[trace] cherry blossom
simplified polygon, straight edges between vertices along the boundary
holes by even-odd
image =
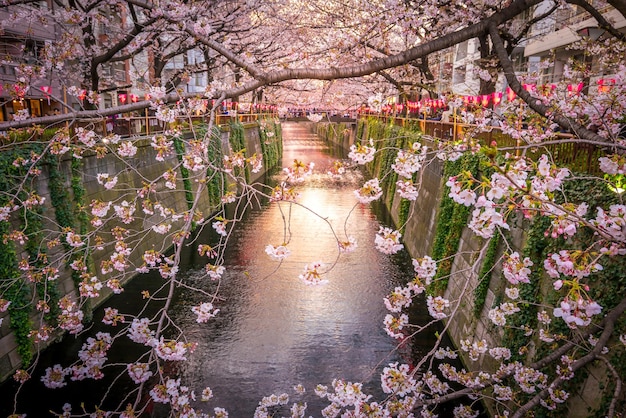
[[[433,318],[438,319],[442,319],[447,317],[447,315],[443,310],[447,309],[450,305],[449,301],[439,296],[433,298],[430,294],[427,298],[427,305],[429,313]]]
[[[306,285],[322,285],[328,283],[327,279],[322,278],[323,273],[319,270],[325,265],[320,261],[305,265],[304,272],[298,276]]]
[[[268,254],[271,258],[279,261],[283,260],[289,256],[292,252],[284,245],[280,245],[276,246],[272,245],[268,245],[265,249],[266,254]]]
[[[356,196],[360,203],[366,204],[378,199],[382,196],[382,190],[380,187],[378,179],[374,177],[374,179],[369,180],[358,190],[354,191],[355,196]]]
[[[403,249],[404,245],[400,241],[402,236],[400,232],[396,230],[392,230],[391,228],[381,226],[377,235],[376,235],[374,243],[375,243],[376,249],[385,254],[394,254]]]
[[[362,165],[367,163],[373,161],[376,151],[374,147],[373,140],[370,139],[369,146],[359,143],[350,147],[350,151],[347,157],[356,163]]]
[[[214,317],[219,313],[219,309],[215,309],[212,303],[205,302],[197,306],[192,307],[191,311],[197,315],[196,321],[199,323],[203,323],[207,322],[210,318]]]

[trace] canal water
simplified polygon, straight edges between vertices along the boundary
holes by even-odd
[[[305,207],[283,203],[266,203],[250,210],[234,230],[225,259],[226,270],[220,285],[219,315],[204,324],[197,324],[190,308],[204,301],[198,292],[179,291],[170,316],[185,330],[188,340],[199,343],[194,354],[175,371],[183,384],[199,391],[208,386],[215,396],[201,407],[209,413],[215,407],[223,407],[234,417],[251,417],[261,398],[272,394],[288,393],[292,401],[308,402],[307,416],[321,416],[320,409],[328,405],[313,393],[316,384],[331,385],[333,378],[364,382],[364,390],[382,400],[379,373],[389,362],[410,362],[416,356],[415,347],[400,346],[384,332],[383,319],[387,313],[382,300],[392,289],[413,275],[409,257],[405,253],[391,257],[374,250],[373,242],[380,225],[391,226],[381,210],[377,215],[369,205],[357,204],[353,193],[364,181],[361,171],[351,171],[339,179],[325,174],[336,159],[325,143],[308,130],[306,123],[285,122],[283,126],[284,148],[283,165],[288,166],[296,159],[315,163],[315,173],[299,187],[299,202]],[[46,389],[36,376],[18,396],[19,412],[39,417],[51,409],[59,411],[65,401],[75,402],[74,412],[80,399],[87,398],[86,407],[99,402],[108,381],[70,382],[67,387],[55,390]],[[298,277],[306,264],[321,261],[330,267],[338,256],[335,234],[345,239],[345,231],[357,240],[358,247],[353,253],[342,255],[326,276],[327,284],[314,287],[305,285]],[[196,251],[189,250],[185,255],[182,274],[187,282],[210,291],[215,284],[202,277],[206,258],[200,258]],[[56,362],[67,366],[82,343],[71,337],[42,354],[40,371]],[[121,312],[141,299],[139,293],[154,279],[147,275],[133,280],[117,303]],[[116,340],[110,353],[111,362],[128,361],[134,354],[132,344],[121,338]],[[278,245],[286,241],[292,253],[280,266],[265,254],[267,244]],[[0,415],[5,416],[13,403],[12,390],[14,385],[10,382],[0,388]],[[104,405],[117,405],[131,388],[120,381]],[[307,391],[302,395],[296,395],[292,387],[301,383]],[[210,243],[211,237],[208,230],[206,237],[200,236],[197,242]],[[428,336],[422,336],[418,346],[428,347]],[[284,175],[278,171],[270,181],[279,182]],[[99,310],[93,315],[96,323],[103,317]],[[151,416],[161,416],[157,407]]]

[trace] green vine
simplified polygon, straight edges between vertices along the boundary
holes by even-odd
[[[174,147],[176,152],[177,158],[180,164],[180,172],[182,177],[186,200],[188,209],[192,209],[194,200],[191,181],[189,175],[189,170],[185,167],[182,164],[185,153],[185,146],[183,142],[178,135],[174,135],[173,138]]]
[[[86,236],[89,229],[89,217],[86,209],[85,198],[86,192],[82,175],[83,169],[83,160],[72,156],[71,165],[71,186],[73,197],[74,208],[73,212],[74,216],[74,220],[73,224],[78,226],[78,233],[82,236]],[[80,249],[72,252],[70,259],[68,260],[68,264],[75,260],[81,259],[85,260],[85,264],[90,271],[93,271],[91,255],[88,249]],[[92,308],[91,299],[87,299],[81,308],[84,313],[84,322],[87,323],[91,322],[93,313]],[[72,278],[77,289],[82,279],[79,271],[72,269]]]
[[[10,221],[0,221],[0,290],[3,298],[11,302],[8,309],[10,322],[17,344],[17,351],[25,368],[30,364],[33,354],[32,342],[30,336],[32,325],[30,318],[31,301],[31,286],[24,281],[18,268],[18,257],[14,242],[6,236],[13,230]],[[14,166],[13,162],[19,159],[27,160],[32,152],[41,152],[38,148],[29,144],[21,146],[0,154],[0,205],[5,206],[11,199],[12,194],[18,194],[22,200],[26,197],[26,191],[17,189],[19,183],[26,179],[26,169],[20,165]],[[31,218],[32,214],[20,212],[20,218],[23,227],[27,222],[27,217]],[[33,230],[25,230],[26,235]],[[33,245],[26,240],[31,249]],[[24,187],[28,187],[28,183],[24,183]]]
[[[492,270],[495,264],[498,247],[500,243],[500,235],[496,233],[490,240],[483,261],[479,275],[479,278],[477,286],[474,290],[474,302],[473,313],[476,318],[478,318],[484,306],[492,274]]]
[[[236,121],[230,123],[230,130],[229,141],[233,152],[245,152],[246,147],[245,132],[245,128],[241,122]],[[250,176],[250,171],[247,165],[244,172],[246,182],[249,182]],[[237,176],[241,175],[240,169],[235,169],[235,175]]]
[[[277,124],[272,121],[263,121],[259,126],[259,134],[261,147],[263,155],[263,160],[267,170],[274,167],[279,163],[282,156],[282,132],[279,124]],[[271,132],[271,136],[267,134]]]
[[[448,279],[451,272],[454,256],[457,253],[462,233],[467,224],[467,220],[470,213],[470,208],[463,205],[456,204],[449,196],[450,189],[446,185],[442,196],[436,224],[436,229],[432,253],[433,259],[438,260],[437,272],[434,278],[434,281],[429,291],[435,293],[443,293],[447,287]],[[454,176],[463,171],[470,171],[475,178],[478,174],[479,160],[478,155],[464,154],[461,158],[455,161],[447,161],[444,168],[444,179]]]
[[[225,180],[223,174],[219,171],[212,168],[208,167],[206,172],[207,190],[209,198],[209,203],[212,209],[220,205],[222,197],[225,191]],[[207,147],[207,154],[209,159],[216,167],[223,167],[223,154],[221,145],[220,130],[218,127],[214,127],[214,130],[211,135]],[[207,133],[203,131],[202,135],[205,136]]]
[[[409,217],[412,201],[401,197],[401,201],[399,207],[398,220],[399,224],[402,228],[400,232],[404,234],[407,221]]]

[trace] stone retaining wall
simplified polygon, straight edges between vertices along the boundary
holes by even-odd
[[[96,158],[95,154],[85,155],[82,161],[82,176],[85,193],[84,202],[88,205],[94,198],[103,201],[121,197],[118,190],[123,189],[140,189],[144,183],[155,179],[178,163],[176,155],[171,155],[161,162],[155,160],[156,153],[150,144],[150,138],[133,141],[139,149],[134,157],[123,160],[111,153],[102,158]],[[134,242],[130,240],[133,250],[129,257],[130,265],[138,266],[142,264],[141,257],[145,250],[154,249],[160,251],[164,251],[171,246],[171,242],[164,241],[164,236],[151,231],[151,227],[160,221],[160,215],[142,216],[141,205],[138,204],[135,214],[137,219],[129,225],[121,225],[130,229],[149,231]],[[11,327],[9,312],[0,314],[4,321],[0,326],[0,381],[6,380],[21,364],[21,359],[17,351],[18,346]],[[51,205],[50,191],[48,185],[50,167],[44,166],[35,186],[39,195],[46,198],[44,210],[44,229],[51,238],[58,235],[58,228],[54,221],[54,209]],[[162,182],[158,182],[156,188],[158,199],[164,206],[182,212],[187,210],[187,203],[181,175],[179,171],[177,177],[178,187],[174,190],[166,189]],[[249,157],[253,154],[262,155],[261,137],[258,122],[244,124],[246,152]],[[57,280],[60,296],[69,295],[76,300],[77,293],[70,269],[64,265],[59,265],[60,276]],[[115,249],[111,243],[102,250],[93,252],[94,273],[101,279],[100,262],[109,258]],[[97,173],[118,174],[118,182],[116,190],[105,190],[97,181]],[[71,159],[69,157],[60,161],[59,170],[63,175],[66,187],[71,192]],[[226,155],[230,153],[229,136],[230,132],[227,126],[220,130],[222,152]],[[208,193],[200,193],[199,208],[207,213],[212,210]],[[94,307],[101,304],[112,294],[108,288],[103,287],[100,297],[91,301]],[[50,261],[58,258],[60,251],[64,251],[63,246],[58,246],[48,252]],[[250,182],[256,181],[264,175],[263,171],[256,174],[250,173]],[[42,318],[34,311],[30,319],[35,325]],[[28,257],[24,250],[18,248],[18,259]],[[123,277],[123,283],[133,277],[134,273],[130,271]],[[54,338],[39,345],[40,350],[51,343]],[[105,234],[101,234],[106,242],[113,241]],[[129,193],[128,200],[132,200],[133,196]],[[107,230],[114,226],[107,224]]]

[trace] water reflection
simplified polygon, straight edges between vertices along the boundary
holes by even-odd
[[[298,201],[307,207],[272,204],[266,208],[253,210],[248,219],[236,229],[226,261],[227,269],[220,292],[225,301],[219,307],[223,311],[213,323],[198,325],[189,313],[190,306],[202,302],[191,291],[182,294],[173,314],[199,344],[196,354],[182,371],[183,380],[195,387],[212,387],[215,397],[211,404],[225,406],[233,416],[251,416],[261,397],[276,393],[293,393],[293,386],[302,382],[308,391],[303,397],[292,397],[292,401],[303,400],[309,404],[309,413],[314,414],[326,405],[312,393],[316,383],[330,385],[333,378],[366,382],[367,390],[380,395],[378,372],[389,362],[398,360],[400,355],[393,340],[386,335],[381,323],[386,313],[382,298],[403,279],[403,273],[390,258],[379,253],[371,246],[379,224],[367,206],[354,207],[355,199],[352,192],[362,180],[358,172],[341,181],[335,181],[322,174],[303,185]],[[305,162],[314,161],[318,172],[324,173],[334,160],[325,152],[324,144],[306,132],[288,124],[283,129],[285,140],[283,160],[288,164],[297,158]],[[361,243],[356,252],[343,256],[327,275],[328,284],[320,287],[308,287],[297,278],[307,263],[321,261],[329,265],[335,262],[338,254],[335,234],[345,239],[344,228]],[[277,245],[287,240],[292,253],[272,275],[278,264],[263,253],[267,244]],[[202,276],[201,265],[189,271],[189,280]]]
[[[323,142],[297,124],[284,124],[283,129],[285,139],[283,160],[287,166],[295,159],[315,162],[318,174],[309,179],[300,190],[300,202],[307,207],[272,204],[251,210],[234,231],[225,262],[227,269],[220,287],[219,315],[206,324],[197,324],[191,307],[205,301],[198,292],[180,291],[171,314],[184,329],[189,341],[199,342],[196,351],[180,370],[166,370],[179,375],[183,384],[200,391],[208,385],[216,397],[200,407],[210,411],[217,406],[226,408],[232,417],[248,417],[252,415],[260,399],[272,393],[288,392],[293,396],[293,386],[301,382],[308,391],[302,397],[292,396],[291,401],[306,401],[309,406],[307,415],[319,416],[319,410],[327,405],[312,393],[316,384],[330,385],[333,378],[364,382],[365,391],[382,399],[379,373],[388,362],[400,361],[411,362],[411,347],[397,348],[395,342],[384,331],[382,323],[386,311],[382,301],[383,297],[411,274],[410,260],[406,254],[390,257],[377,252],[372,245],[380,224],[369,206],[361,205],[354,207],[355,199],[352,193],[363,181],[359,172],[353,173],[340,180],[334,180],[324,174],[334,161]],[[59,411],[66,401],[72,402],[76,411],[78,402],[83,401],[90,412],[98,403],[111,380],[72,382],[60,390],[47,390],[38,379],[45,368],[57,363],[67,366],[74,359],[83,342],[67,336],[63,342],[42,353],[41,365],[18,399],[22,412],[34,417],[47,416],[50,409]],[[342,256],[340,262],[327,274],[328,284],[320,287],[307,287],[298,278],[306,264],[317,261],[333,264],[338,256],[335,234],[345,239],[344,228],[360,244],[355,252]],[[141,298],[140,291],[163,282],[153,275],[142,275],[130,283],[123,294],[110,300],[123,312],[129,312]],[[181,269],[187,280],[201,288],[210,289],[217,285],[201,275],[207,258],[201,258],[191,247],[185,253]],[[142,349],[123,336],[115,341],[109,355],[110,363],[127,361]],[[280,265],[264,254],[265,245],[287,242],[293,254]],[[133,385],[119,381],[104,408],[124,405]],[[10,381],[0,388],[0,415],[7,416],[15,384]],[[96,332],[103,314],[101,309],[95,312],[92,336]],[[197,243],[212,243],[211,231],[204,231]],[[167,414],[157,406],[151,415],[158,418]]]

